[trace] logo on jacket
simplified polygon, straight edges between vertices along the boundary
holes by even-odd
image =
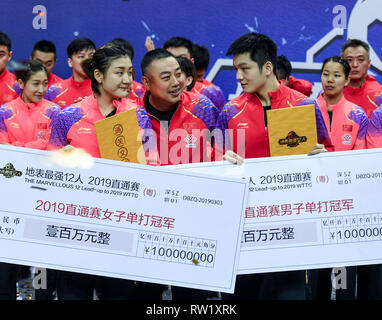
[[[238,129],[248,129],[249,128],[249,124],[247,123],[239,123],[237,126]]]
[[[45,135],[45,132],[44,131],[40,131],[37,133],[37,137],[40,139],[43,139]]]
[[[184,139],[185,144],[186,142],[186,148],[196,148],[196,144],[197,138],[193,134],[188,134]]]
[[[0,168],[0,174],[4,175],[5,178],[11,178],[15,176],[21,176],[22,174],[22,172],[21,171],[17,171],[14,167],[12,163],[7,163],[4,168]]]
[[[17,128],[17,129],[21,127],[20,126],[19,123],[15,123],[13,122],[9,124],[10,127]]]
[[[342,137],[342,144],[347,145],[351,145],[352,141],[352,136],[349,134],[344,134]]]
[[[290,131],[287,136],[287,137],[283,139],[279,139],[278,143],[281,145],[286,145],[289,147],[295,147],[299,145],[301,143],[303,143],[307,141],[307,137],[305,136],[298,136],[294,131]]]
[[[78,129],[78,133],[80,134],[82,133],[89,134],[93,131],[92,130],[91,128],[81,127]]]

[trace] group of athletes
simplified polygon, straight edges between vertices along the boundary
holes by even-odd
[[[291,65],[286,57],[277,55],[277,46],[268,36],[257,33],[248,33],[235,40],[228,48],[227,55],[232,57],[237,79],[243,90],[242,94],[227,103],[221,88],[203,78],[209,63],[208,49],[183,37],[174,37],[166,41],[163,48],[156,48],[150,38],[146,39],[147,52],[140,63],[143,78],[137,83],[133,65],[134,49],[127,39],[116,38],[98,48],[88,38],[76,38],[67,47],[68,63],[73,75],[65,81],[52,72],[57,59],[55,44],[44,39],[35,44],[29,60],[12,63],[11,39],[0,31],[0,143],[43,150],[73,150],[81,148],[94,157],[100,157],[94,122],[135,108],[147,164],[156,166],[226,159],[239,165],[245,158],[270,157],[266,110],[314,104],[318,143],[309,154],[382,147],[382,86],[367,72],[370,66],[369,45],[361,40],[351,39],[344,43],[338,56],[329,57],[323,63],[321,71],[322,91],[316,99],[311,98],[312,83],[293,77]],[[226,294],[180,287],[171,287],[172,299],[225,299],[297,299],[330,300],[332,292],[331,279],[333,269],[321,269],[245,275],[238,275],[234,294]],[[47,288],[36,290],[36,300],[48,300],[56,295],[59,300],[77,299],[92,300],[96,291],[98,299],[160,300],[169,288],[163,285],[48,269]],[[336,289],[336,299],[382,299],[382,267],[378,265],[358,267],[346,267],[347,289]],[[16,299],[16,285],[22,266],[0,263],[0,299]],[[223,133],[209,140],[208,135],[217,130]]]

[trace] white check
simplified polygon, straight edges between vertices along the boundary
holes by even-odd
[[[93,168],[86,170],[49,166],[44,162],[49,152],[0,145],[0,261],[63,270],[150,282],[233,293],[240,250],[240,244],[248,193],[248,183],[242,179],[203,175],[103,159],[96,159]]]
[[[235,167],[224,162],[218,162],[212,165],[205,163],[180,166],[184,171],[246,177],[249,182],[250,196],[245,214],[246,218],[242,236],[242,246],[238,273],[240,274],[361,265],[382,263],[382,210],[379,202],[382,188],[382,149],[330,153],[311,156],[304,155],[270,158],[246,159],[244,165]]]

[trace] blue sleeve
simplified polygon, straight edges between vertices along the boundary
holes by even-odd
[[[65,146],[69,144],[69,142],[67,139],[67,135],[71,127],[84,116],[84,114],[81,109],[76,107],[69,106],[60,112],[55,114],[53,112],[52,125],[52,130],[50,138],[49,145],[60,148]]]
[[[316,124],[317,133],[317,137],[318,143],[326,145],[330,145],[331,144],[328,132],[325,123],[318,105],[316,101],[310,98],[307,98],[307,99],[300,101],[298,105],[300,106],[305,105],[309,105],[311,104],[315,106]]]

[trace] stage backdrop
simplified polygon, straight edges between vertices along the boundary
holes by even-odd
[[[167,39],[173,36],[182,36],[209,48],[211,55],[210,67],[207,73],[207,79],[212,80],[222,88],[227,98],[231,98],[240,93],[232,66],[232,58],[225,56],[228,46],[238,37],[245,33],[253,31],[268,34],[277,44],[279,52],[291,60],[295,76],[304,78],[315,83],[313,97],[321,89],[319,73],[323,59],[333,55],[339,55],[341,44],[348,38],[357,38],[368,41],[372,49],[371,54],[372,66],[371,73],[382,83],[382,0],[343,0],[339,1],[327,0],[316,1],[290,0],[271,0],[267,2],[260,0],[123,0],[1,0],[0,17],[0,30],[10,35],[13,45],[14,59],[24,59],[29,57],[34,43],[42,39],[51,40],[56,44],[58,52],[58,62],[53,72],[64,78],[70,77],[71,71],[67,65],[66,48],[70,41],[77,37],[89,37],[99,46],[116,37],[127,38],[133,45],[136,52],[133,63],[137,71],[137,81],[141,79],[140,61],[145,53],[144,43],[146,36],[150,36],[157,47],[161,47]]]

